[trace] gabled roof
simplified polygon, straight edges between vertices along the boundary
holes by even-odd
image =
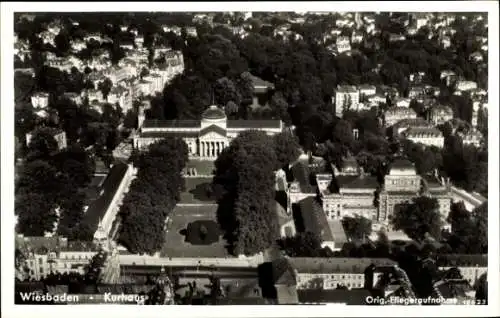
[[[89,207],[84,217],[83,222],[85,222],[95,231],[97,228],[99,221],[104,215],[117,191],[120,184],[125,175],[128,168],[128,164],[118,163],[112,167],[102,185],[101,190],[103,191],[101,196],[94,201]]]
[[[280,258],[272,262],[272,270],[274,285],[294,286],[297,284],[295,272],[288,259],[286,258]]]
[[[157,120],[149,119],[144,121],[143,126],[145,128],[195,128],[200,127],[201,123],[200,120]]]
[[[226,130],[220,127],[215,125],[212,125],[205,128],[200,131],[199,135],[202,136],[211,132],[214,132],[222,136],[226,136]]]

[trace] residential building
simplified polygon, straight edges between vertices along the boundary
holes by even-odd
[[[410,128],[404,131],[402,134],[405,138],[410,140],[416,143],[422,144],[428,146],[434,146],[440,148],[444,148],[444,137],[441,131],[433,127],[427,128]]]
[[[483,143],[483,137],[481,132],[476,129],[472,129],[472,130],[464,132],[458,132],[457,135],[462,141],[463,146],[464,145],[471,145],[475,147],[480,147]]]
[[[134,138],[134,147],[137,149],[143,149],[153,142],[170,135],[182,136],[188,145],[190,157],[203,159],[214,160],[223,149],[228,146],[230,141],[237,136],[240,132],[250,129],[255,129],[263,131],[270,135],[272,135],[282,132],[284,128],[283,122],[279,120],[228,120],[224,111],[215,105],[212,105],[202,114],[202,120],[178,120],[168,121],[144,120],[144,113],[142,107],[139,116],[139,132]]]
[[[113,105],[117,103],[119,104],[124,114],[125,113],[129,110],[132,109],[132,97],[129,90],[125,88],[120,86],[117,86],[112,88],[107,97],[107,102]]]
[[[68,242],[67,238],[57,236],[51,237],[26,237],[19,233],[15,239],[15,246],[26,256],[25,265],[27,266],[29,279],[39,280],[52,273],[69,273],[73,272],[77,273],[84,274],[85,266],[89,264],[91,259],[98,252],[98,247],[90,242]]]
[[[340,54],[351,50],[351,47],[349,37],[339,36],[336,41],[336,44],[337,52]]]
[[[49,94],[44,92],[39,92],[32,95],[31,99],[31,103],[35,109],[36,108],[44,109],[48,106],[49,102]]]
[[[356,110],[358,106],[360,99],[360,93],[356,86],[338,85],[335,94],[335,99],[334,101],[336,109],[336,115],[341,117],[344,111],[348,109]]]
[[[418,86],[414,86],[410,87],[408,96],[411,99],[421,100],[425,94],[425,89],[423,86],[419,85]]]
[[[81,95],[74,92],[67,92],[63,94],[64,98],[65,98],[73,102],[78,105],[82,104],[82,97]]]
[[[456,84],[456,90],[461,91],[467,91],[475,89],[477,89],[477,83],[473,81],[462,80],[458,80]]]
[[[384,116],[384,122],[386,127],[389,127],[400,121],[404,119],[413,119],[417,118],[417,114],[416,113],[412,108],[400,107],[392,107],[385,111]]]
[[[88,101],[92,103],[93,101],[104,102],[105,102],[105,100],[101,91],[102,90],[94,89],[89,89],[84,92],[84,96],[88,99]]]
[[[433,127],[433,124],[420,117],[416,117],[418,118],[404,119],[403,119],[395,123],[392,127],[393,138],[398,136],[403,132],[411,128],[428,128]]]
[[[372,96],[374,96],[376,93],[376,86],[373,85],[363,84],[358,87],[359,89],[359,96],[361,101],[365,101],[367,97]]]
[[[402,97],[394,99],[393,104],[396,107],[400,107],[409,108],[411,101],[411,99],[409,98],[400,98]]]
[[[457,77],[456,73],[450,70],[445,70],[441,72],[440,77],[441,80],[445,80],[446,81],[446,85],[449,86],[456,81],[458,77]]]
[[[435,125],[439,125],[444,123],[453,119],[453,110],[448,106],[441,105],[437,105],[433,107],[432,107],[429,112],[429,121],[433,123]]]

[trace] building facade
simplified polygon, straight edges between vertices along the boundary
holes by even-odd
[[[358,89],[354,86],[349,86],[345,85],[343,86],[338,86],[335,92],[335,99],[336,115],[341,117],[344,110],[349,109],[356,110],[358,106],[360,99],[360,94]]]
[[[420,144],[427,146],[434,146],[440,148],[444,148],[444,137],[441,131],[433,127],[427,128],[410,128],[403,132],[403,136],[407,139]]]
[[[215,160],[225,147],[229,145],[230,141],[242,132],[246,130],[258,130],[266,132],[269,135],[277,134],[283,131],[284,125],[281,120],[228,120],[224,111],[215,105],[211,105],[202,115],[201,120],[172,120],[168,121],[149,120],[145,120],[144,109],[140,110],[138,122],[139,122],[139,128],[138,132],[134,138],[134,148],[142,150],[152,143],[168,136],[175,136],[182,137],[189,149],[189,157],[198,159]]]

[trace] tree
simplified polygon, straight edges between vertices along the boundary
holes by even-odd
[[[291,257],[327,257],[324,255],[324,251],[321,246],[321,241],[319,237],[315,234],[311,232],[298,232],[295,236],[282,239],[279,240],[279,244],[282,250],[284,250],[287,255]]]
[[[440,239],[441,227],[441,217],[439,213],[439,205],[437,199],[422,196],[413,199],[412,202],[408,202],[400,205],[390,217],[390,221],[396,230],[403,230],[409,237],[418,241],[422,241],[428,232],[434,239]]]
[[[297,160],[300,154],[300,146],[297,137],[290,132],[287,131],[273,136],[278,164],[278,168],[286,167]]]
[[[28,144],[26,160],[28,161],[43,160],[48,160],[57,153],[58,149],[58,144],[53,135],[54,129],[41,127],[33,131],[31,138]]]
[[[141,253],[153,254],[162,247],[164,240],[164,229],[165,219],[175,206],[180,196],[180,192],[183,187],[183,179],[181,173],[188,159],[188,151],[187,146],[183,140],[178,138],[167,138],[150,145],[147,151],[134,156],[133,161],[138,170],[137,178],[133,181],[120,209],[119,213],[122,218],[122,225],[119,235],[119,241],[133,253]]]
[[[386,233],[382,230],[378,232],[376,244],[376,248],[375,250],[376,256],[381,257],[388,257],[390,253],[390,242],[388,237]]]
[[[25,235],[26,236],[43,236],[47,233],[51,233],[54,229],[54,225],[57,220],[57,216],[53,205],[43,194],[34,192],[24,192],[15,196],[15,212],[18,217],[17,232]]]
[[[98,89],[102,92],[104,99],[108,100],[107,99],[107,97],[113,86],[113,85],[112,81],[108,78],[105,78],[103,81],[99,82],[98,87]]]
[[[63,56],[67,54],[71,47],[70,43],[70,39],[68,34],[66,30],[63,29],[56,35],[54,39],[56,50],[56,52],[58,56]]]
[[[218,221],[234,254],[238,255],[242,254],[251,255],[264,250],[274,243],[277,229],[277,220],[274,211],[274,169],[277,165],[276,155],[271,137],[260,131],[243,131],[239,136],[232,140],[230,146],[224,150],[215,162],[216,170],[214,180],[215,186],[222,186],[226,192],[219,202]]]
[[[138,113],[131,109],[129,109],[125,114],[123,121],[123,124],[125,128],[129,129],[133,129],[137,128],[137,123]]]
[[[342,224],[348,236],[353,239],[360,240],[365,240],[367,236],[371,235],[372,227],[372,223],[369,219],[359,216],[354,217],[344,217],[342,220]]]
[[[230,100],[238,105],[241,101],[241,97],[234,82],[226,77],[224,77],[217,80],[215,84],[214,91],[215,98],[216,104],[221,105],[226,105]]]

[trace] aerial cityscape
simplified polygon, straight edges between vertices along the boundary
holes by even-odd
[[[17,12],[14,17],[15,193],[15,304],[254,305],[306,305],[318,304],[377,305],[488,305],[488,13],[460,12],[352,12]]]

